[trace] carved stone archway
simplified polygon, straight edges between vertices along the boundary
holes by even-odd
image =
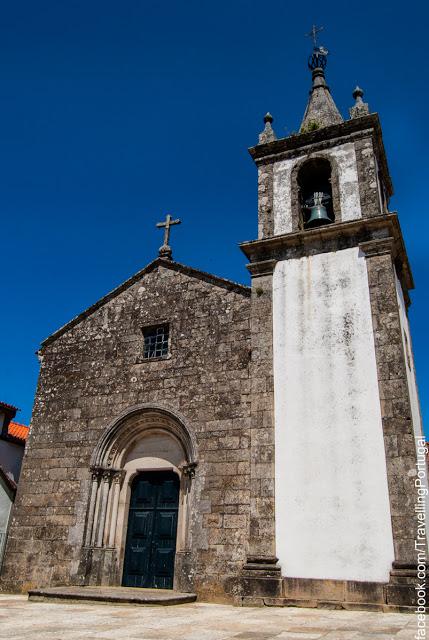
[[[175,586],[187,590],[181,579],[182,565],[186,563],[186,556],[190,551],[191,542],[189,525],[192,495],[192,482],[197,464],[195,442],[182,417],[176,413],[160,405],[137,405],[124,412],[109,425],[100,438],[91,459],[91,484],[88,501],[84,545],[82,552],[86,584],[117,585],[121,583],[131,485],[135,476],[143,471],[171,470],[180,477],[180,491],[176,557]]]

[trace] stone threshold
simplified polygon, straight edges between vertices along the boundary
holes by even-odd
[[[415,607],[402,605],[398,605],[379,603],[373,603],[351,602],[330,600],[308,599],[297,599],[281,597],[250,597],[242,597],[240,605],[243,606],[292,607],[327,609],[338,610],[340,609],[352,611],[366,611],[390,613],[415,613]]]
[[[155,605],[167,606],[183,604],[195,602],[197,598],[196,594],[190,593],[186,593],[165,589],[150,589],[126,587],[66,586],[64,587],[56,587],[33,589],[28,592],[28,600],[33,601],[82,602],[103,604],[136,605],[154,606]]]

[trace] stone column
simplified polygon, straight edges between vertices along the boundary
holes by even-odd
[[[92,476],[92,481],[91,486],[90,501],[88,510],[87,525],[85,540],[85,546],[88,547],[91,545],[93,529],[94,527],[94,520],[95,510],[97,499],[100,471],[98,468],[91,468]]]
[[[118,511],[120,490],[122,477],[122,472],[116,472],[113,478],[111,487],[112,501],[112,506],[110,522],[110,526],[108,534],[108,541],[107,543],[108,547],[113,548],[115,545],[115,536],[116,532]]]
[[[96,492],[96,497],[94,511],[94,515],[92,523],[91,541],[90,544],[92,547],[96,546],[98,527],[99,523],[100,509],[101,496],[102,488],[102,481],[101,476],[103,471],[100,467],[96,471],[98,476]]]
[[[275,441],[274,408],[273,362],[272,280],[275,260],[251,264],[248,268],[252,275],[251,324],[251,409],[250,438],[251,444],[249,549],[246,563],[243,569],[242,590],[244,601],[250,603],[265,596],[272,597],[281,595],[281,580],[280,567],[276,566],[277,560],[275,553],[275,506],[274,445]]]
[[[96,543],[96,547],[103,547],[104,535],[104,531],[106,520],[109,490],[110,488],[111,470],[103,470],[103,476],[101,481],[100,490],[101,495],[100,502],[100,513]]]
[[[190,514],[191,516],[190,494],[192,487],[192,481],[195,477],[197,463],[192,462],[182,466],[181,468],[182,474],[180,484],[180,498],[181,502],[180,517],[180,521],[178,524],[178,535],[180,531],[180,538],[177,538],[178,549],[183,552],[189,551],[191,547],[190,542]]]
[[[194,580],[196,579],[194,568],[197,562],[197,554],[196,550],[191,543],[191,528],[190,526],[192,514],[192,492],[194,486],[197,462],[190,462],[181,466],[179,519],[177,529],[177,542],[175,558],[174,579],[174,589],[179,591],[190,592],[194,591]]]
[[[387,593],[388,603],[399,604],[412,604],[415,598],[414,586],[416,577],[416,552],[414,546],[417,526],[414,510],[417,495],[414,483],[417,459],[407,378],[406,365],[397,297],[395,271],[392,256],[394,249],[393,237],[361,243],[360,248],[365,254],[367,266],[376,358],[388,481],[395,560]]]

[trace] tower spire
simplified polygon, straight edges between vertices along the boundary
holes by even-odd
[[[336,124],[343,122],[343,119],[335,104],[325,79],[325,70],[327,63],[328,50],[321,45],[317,46],[317,34],[324,28],[313,25],[312,30],[306,35],[313,38],[313,50],[308,59],[308,66],[312,73],[312,86],[309,99],[301,126],[301,132]]]

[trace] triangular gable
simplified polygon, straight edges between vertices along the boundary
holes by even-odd
[[[211,284],[250,298],[250,287],[208,273],[182,264],[177,262],[161,258],[157,258],[141,270],[75,317],[52,334],[41,343],[41,349],[53,342],[59,337],[91,315],[101,307],[131,286],[146,274],[161,266],[184,274],[190,277],[199,279]]]

